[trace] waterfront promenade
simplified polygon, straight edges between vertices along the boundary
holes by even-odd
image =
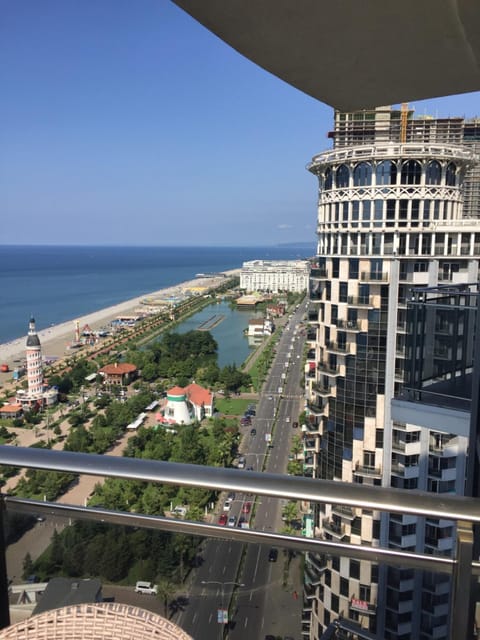
[[[171,287],[137,297],[107,308],[102,309],[84,316],[38,331],[38,335],[42,346],[43,355],[62,358],[75,353],[66,354],[66,345],[74,340],[75,322],[78,321],[80,328],[87,325],[94,331],[107,325],[113,320],[122,315],[132,315],[146,300],[167,299],[172,297],[193,296],[201,290],[215,289],[225,282],[224,278],[220,276],[208,278],[196,278]],[[17,359],[23,359],[25,355],[26,335],[0,345],[0,363],[7,363],[12,371],[15,367]],[[11,381],[12,375],[11,371],[7,373],[0,373],[0,384]],[[223,272],[229,276],[235,276],[239,274],[239,268]],[[28,327],[29,318],[25,318],[25,327]]]

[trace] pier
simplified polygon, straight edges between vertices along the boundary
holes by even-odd
[[[225,314],[215,314],[200,324],[197,328],[197,330],[202,331],[208,331],[214,328],[219,324],[225,319]]]

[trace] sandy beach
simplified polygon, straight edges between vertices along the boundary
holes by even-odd
[[[129,315],[143,305],[146,299],[153,300],[185,295],[188,291],[197,292],[201,289],[205,290],[217,287],[225,280],[221,277],[211,277],[209,278],[197,278],[154,292],[142,295],[110,307],[102,309],[84,316],[73,318],[69,321],[38,331],[38,335],[42,346],[42,352],[44,356],[64,357],[66,346],[74,340],[75,330],[75,324],[78,320],[80,328],[87,325],[93,330],[99,329],[121,315]],[[15,360],[23,359],[25,355],[26,335],[0,345],[0,363],[7,363],[11,370],[16,366]],[[0,382],[11,380],[12,372],[0,374]],[[223,272],[229,276],[238,275],[241,270],[236,269]],[[25,318],[25,326],[27,330],[29,318]]]

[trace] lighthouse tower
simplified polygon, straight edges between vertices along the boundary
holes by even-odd
[[[41,400],[43,395],[43,371],[41,345],[36,331],[34,318],[32,317],[29,323],[29,329],[26,344],[27,377],[28,383],[28,395],[30,399],[37,399]]]

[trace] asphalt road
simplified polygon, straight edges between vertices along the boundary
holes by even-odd
[[[203,565],[192,574],[188,592],[188,605],[174,617],[175,622],[198,640],[227,637],[232,640],[259,639],[270,633],[290,634],[294,639],[301,637],[301,603],[297,593],[301,588],[301,574],[298,559],[290,565],[286,554],[280,549],[276,562],[269,561],[269,547],[264,545],[211,541],[204,542]],[[254,470],[282,474],[286,472],[292,437],[296,434],[301,435],[301,431],[292,428],[303,408],[304,395],[299,385],[302,377],[304,337],[297,327],[304,314],[303,304],[288,322],[277,345],[276,355],[256,408],[256,414],[251,426],[243,427],[244,434],[240,451],[246,459],[246,474],[250,466]],[[275,498],[237,494],[228,515],[248,517],[242,511],[245,502],[251,502],[250,526],[258,530],[279,531],[282,527],[281,513],[284,502]],[[233,597],[233,616],[228,625],[218,624],[217,609],[228,608]],[[256,435],[250,435],[251,428],[256,428]],[[267,447],[270,437],[274,447]]]

